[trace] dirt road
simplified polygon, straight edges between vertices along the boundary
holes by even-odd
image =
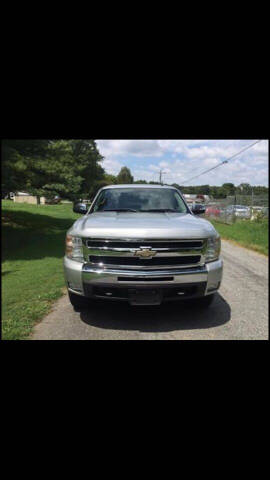
[[[92,306],[87,311],[75,312],[69,302],[67,294],[56,302],[51,313],[46,317],[35,328],[31,339],[56,339],[129,340],[198,340],[209,339],[225,340],[268,339],[268,258],[255,252],[240,247],[228,242],[222,241],[222,254],[224,261],[224,272],[222,285],[212,305],[204,311],[192,306],[184,306],[180,303],[169,303],[153,307],[132,307],[127,304],[106,302]]]

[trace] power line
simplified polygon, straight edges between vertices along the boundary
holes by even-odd
[[[252,147],[256,144],[262,141],[263,140],[259,140],[244,148],[237,153],[227,159],[223,161],[217,165],[189,179],[181,182],[181,185],[195,179],[196,178],[215,169],[224,164],[229,163],[227,162],[240,154],[246,150],[247,150]]]

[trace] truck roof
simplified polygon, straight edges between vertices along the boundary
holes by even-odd
[[[102,189],[106,189],[123,188],[165,188],[174,189],[176,188],[171,186],[165,185],[161,185],[143,184],[119,184],[117,185],[109,185],[102,188]]]

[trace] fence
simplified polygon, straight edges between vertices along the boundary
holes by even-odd
[[[232,224],[239,220],[255,220],[259,218],[268,218],[268,196],[237,195],[235,196],[229,196],[224,199],[209,201],[206,206],[205,218],[211,218],[223,223]]]

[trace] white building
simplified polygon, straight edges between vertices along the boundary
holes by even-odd
[[[40,203],[41,204],[45,204],[45,197],[40,197],[39,202],[38,201],[38,197],[36,196],[34,196],[26,192],[10,192],[10,198],[16,203],[25,203],[36,204],[36,205]]]

